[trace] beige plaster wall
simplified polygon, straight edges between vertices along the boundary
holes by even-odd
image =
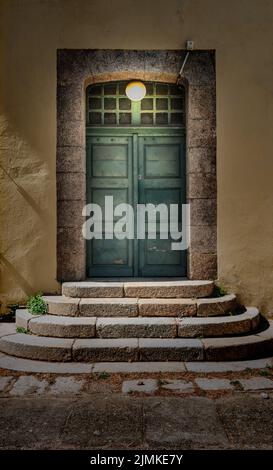
[[[268,0],[5,0],[0,0],[1,35],[0,40],[1,67],[0,82],[0,150],[1,158],[0,179],[1,301],[3,305],[7,302],[22,300],[32,291],[56,292],[59,288],[56,278],[56,179],[55,172],[56,148],[56,48],[181,49],[187,39],[193,39],[197,49],[215,49],[217,66],[217,118],[218,236],[219,278],[223,285],[240,294],[242,301],[260,306],[269,315],[273,310],[273,156],[273,118],[273,63],[272,58],[273,36],[273,2]]]

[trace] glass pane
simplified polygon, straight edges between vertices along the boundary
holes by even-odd
[[[125,98],[120,98],[119,101],[119,109],[124,110],[130,110],[131,108],[131,101],[129,99]]]
[[[156,99],[156,106],[157,110],[167,110],[168,108],[168,100],[164,98],[160,98]]]
[[[146,91],[146,95],[153,95],[153,84],[149,83],[145,83]]]
[[[101,99],[99,98],[90,98],[89,101],[89,107],[92,109],[101,109]]]
[[[182,125],[184,124],[184,114],[182,113],[171,113],[171,124],[175,124]]]
[[[104,113],[104,123],[107,124],[116,124],[116,114],[114,113]]]
[[[151,98],[147,98],[149,99],[143,99],[141,102],[141,109],[144,110],[152,110],[153,108],[153,99]]]
[[[106,109],[115,110],[116,108],[116,99],[114,98],[105,98],[104,101],[104,108]]]
[[[124,95],[126,94],[125,91],[126,87],[128,83],[129,82],[122,82],[124,83],[120,83],[119,86],[119,93],[120,95]]]
[[[163,84],[157,84],[156,87],[156,94],[161,95],[167,95],[168,93],[168,86]]]
[[[104,86],[104,94],[107,95],[115,95],[116,93],[116,84],[109,84]]]
[[[169,94],[172,95],[181,95],[181,91],[182,91],[178,86],[174,85],[169,85]]]
[[[90,124],[94,124],[93,125],[97,124],[101,124],[101,115],[102,117],[101,113],[94,113],[96,112],[92,113],[93,112],[89,113],[89,120]]]
[[[174,109],[183,109],[183,100],[180,98],[173,98],[175,99],[171,99],[171,108]]]
[[[149,125],[153,125],[153,113],[141,113],[141,124]]]
[[[100,85],[96,85],[98,86],[92,86],[89,91],[89,93],[91,93],[93,95],[101,95],[102,93],[102,86]]]
[[[156,116],[156,124],[160,125],[167,124],[168,124],[168,114],[166,113],[157,113]]]
[[[130,125],[131,123],[131,113],[120,113],[119,116],[119,124],[122,125]]]

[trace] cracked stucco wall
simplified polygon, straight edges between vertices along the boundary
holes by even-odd
[[[248,304],[257,304],[267,315],[273,311],[273,225],[272,148],[273,84],[272,41],[273,3],[266,0],[161,0],[117,0],[113,3],[106,0],[0,0],[0,41],[1,66],[0,87],[0,153],[1,157],[0,182],[1,303],[23,300],[32,291],[57,292],[60,287],[56,280],[56,50],[66,48],[181,49],[188,38],[194,40],[197,49],[216,49],[217,105],[217,167],[218,189],[218,269],[220,281],[226,287],[240,294],[241,300]]]

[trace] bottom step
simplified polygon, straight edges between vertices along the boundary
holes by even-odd
[[[220,361],[252,359],[273,355],[273,321],[269,327],[260,333],[246,336],[218,338],[192,339],[188,338],[159,339],[155,338],[140,338],[102,339],[98,338],[84,339],[66,339],[47,337],[42,337],[21,333],[4,336],[0,339],[0,351],[13,356],[37,360],[67,362],[73,361],[88,362],[96,362],[107,361],[111,362],[120,361]]]

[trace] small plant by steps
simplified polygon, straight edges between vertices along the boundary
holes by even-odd
[[[18,333],[28,334],[29,332],[28,330],[23,327],[17,327],[16,330],[17,334]]]
[[[40,292],[30,297],[29,296],[27,303],[27,308],[30,313],[38,315],[45,314],[47,313],[47,305],[43,298],[42,297],[43,294]]]

